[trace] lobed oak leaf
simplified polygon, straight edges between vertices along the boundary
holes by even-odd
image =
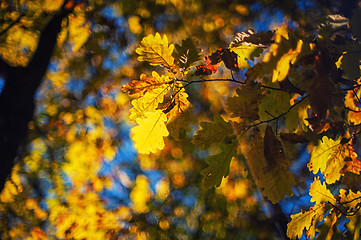
[[[201,171],[201,173],[204,177],[202,182],[206,188],[213,188],[214,186],[219,187],[223,178],[223,177],[227,177],[229,173],[230,163],[233,157],[237,156],[237,140],[233,139],[232,143],[226,144],[221,144],[220,146],[221,152],[215,155],[213,155],[207,158],[205,162],[209,164],[209,166]]]
[[[168,40],[166,34],[162,38],[158,32],[154,35],[151,34],[143,38],[139,46],[135,52],[139,54],[138,61],[148,61],[152,65],[161,65],[168,69],[172,69],[174,64],[174,59],[172,55],[174,48],[173,44],[168,45]]]
[[[196,46],[194,39],[190,38],[183,39],[181,45],[175,44],[175,50],[173,53],[173,55],[176,60],[177,61],[180,68],[186,69],[192,64],[197,61],[201,59],[200,50]]]
[[[130,109],[130,114],[129,119],[135,123],[138,118],[142,118],[146,112],[150,112],[156,110],[158,107],[159,103],[162,103],[164,99],[164,95],[169,91],[170,87],[170,86],[166,84],[163,84],[159,86],[159,87],[147,90],[143,96],[132,100],[131,102],[134,108]]]
[[[260,83],[254,82],[248,82],[244,85],[243,85],[236,90],[237,96],[227,98],[226,103],[226,109],[228,113],[229,113],[231,117],[239,117],[247,121],[253,121],[258,119],[258,108],[259,104],[263,97],[262,92],[263,92],[260,86]]]
[[[336,199],[335,198],[329,190],[327,189],[326,184],[321,184],[321,182],[317,176],[317,178],[315,177],[310,187],[310,196],[312,196],[311,201],[311,202],[315,202],[317,204],[324,202],[331,202],[333,205],[336,201]]]
[[[346,189],[350,189],[351,191],[356,192],[360,190],[361,190],[361,175],[353,173],[354,172],[346,172],[342,178],[340,182],[346,186]]]
[[[319,170],[324,176],[327,184],[331,184],[339,180],[341,176],[341,171],[346,164],[347,158],[351,157],[350,144],[341,144],[341,137],[334,141],[326,136],[324,136],[321,141],[319,141],[318,145],[313,148],[311,155],[310,161],[307,166],[308,166],[309,170],[316,174]]]
[[[334,239],[344,239],[345,237],[343,233],[338,229],[337,225],[339,224],[337,214],[335,211],[332,211],[331,213],[327,215],[324,219],[324,223],[323,223],[318,227],[317,228],[317,232],[319,232],[318,236],[317,234],[317,239],[325,239],[329,240]]]
[[[214,118],[214,122],[210,123],[211,122],[201,122],[200,125],[203,128],[197,131],[195,136],[193,136],[192,142],[195,146],[197,148],[202,148],[200,149],[205,150],[209,149],[212,144],[221,142],[228,136],[232,134],[233,134],[233,129],[230,121],[226,122],[224,120],[221,116],[215,114]]]
[[[315,233],[315,229],[317,225],[323,218],[323,217],[327,212],[330,208],[329,206],[324,204],[325,203],[319,203],[309,209],[310,210],[299,212],[301,213],[291,215],[291,220],[287,225],[287,235],[290,239],[294,239],[301,238],[303,234],[303,230],[306,229],[306,233],[307,237],[311,237],[311,239],[314,239]]]
[[[133,95],[138,94],[138,97],[142,97],[148,91],[155,88],[162,88],[162,85],[167,85],[171,83],[169,77],[163,75],[159,76],[158,72],[153,71],[151,77],[146,76],[148,75],[142,74],[140,76],[140,80],[134,80],[131,82],[122,87],[122,90],[129,93],[129,95]]]
[[[167,127],[169,131],[171,136],[178,140],[178,141],[184,138],[187,133],[191,131],[190,125],[194,120],[191,112],[194,108],[192,104],[188,100],[188,95],[181,86],[176,86],[175,90],[177,93],[172,99],[172,100],[165,110],[162,111],[167,114],[166,115],[168,119]]]
[[[161,110],[157,110],[153,112],[147,112],[144,114],[144,118],[137,119],[138,126],[136,126],[131,130],[132,136],[131,137],[135,144],[135,148],[137,149],[139,153],[144,154],[148,154],[152,152],[156,152],[158,150],[162,150],[165,145],[163,137],[170,135],[166,127],[165,123],[167,120],[166,116]]]
[[[275,42],[272,38],[273,38],[274,32],[270,31],[265,32],[261,31],[257,33],[252,29],[250,29],[246,32],[237,33],[235,39],[230,45],[230,47],[238,46],[242,44],[243,45],[250,46],[265,47],[270,44]]]

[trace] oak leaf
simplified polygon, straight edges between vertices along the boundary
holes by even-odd
[[[231,47],[230,46],[230,50],[238,55],[238,67],[242,70],[246,68],[250,67],[247,60],[248,59],[252,61],[253,61],[255,57],[259,57],[262,52],[263,52],[262,48],[252,45],[239,45],[241,46]]]
[[[335,203],[336,199],[335,198],[329,190],[327,189],[326,184],[321,184],[321,181],[318,179],[320,178],[314,178],[314,180],[311,185],[310,188],[310,195],[312,196],[311,201],[311,202],[315,202],[315,204],[318,204],[322,202],[328,202]]]
[[[156,88],[148,89],[144,94],[144,95],[131,101],[133,107],[134,108],[130,109],[130,114],[129,119],[134,122],[139,118],[142,118],[146,112],[150,112],[155,110],[158,108],[159,104],[163,102],[164,98],[164,95],[169,91],[170,87],[170,86],[166,84],[163,84]],[[167,81],[169,77],[165,77],[165,81]]]
[[[162,150],[165,145],[163,137],[170,135],[166,127],[165,123],[167,120],[166,116],[161,110],[157,110],[153,112],[146,112],[144,118],[137,119],[138,126],[131,129],[132,137],[131,137],[135,144],[135,148],[137,149],[139,153],[144,154],[148,154],[152,152],[156,152],[158,150]]]
[[[175,50],[173,53],[173,55],[176,60],[177,61],[180,68],[186,69],[192,64],[197,61],[201,59],[200,51],[196,46],[194,39],[193,39],[189,37],[189,38],[182,40],[182,41],[181,45],[175,44]]]
[[[129,95],[133,95],[138,94],[138,97],[142,97],[148,91],[155,88],[160,88],[163,86],[161,85],[166,85],[171,83],[170,79],[166,76],[163,75],[159,76],[158,72],[153,71],[151,77],[146,76],[148,75],[142,74],[140,76],[140,80],[134,80],[124,86],[123,86],[122,90],[129,93]]]
[[[241,151],[246,159],[251,172],[254,177],[256,183],[263,191],[263,195],[269,199],[272,203],[276,203],[283,199],[287,195],[293,195],[292,187],[295,183],[295,180],[291,172],[289,171],[288,166],[289,163],[284,163],[278,164],[278,158],[276,164],[270,168],[268,166],[263,152],[258,149],[264,148],[264,142],[259,129],[257,128],[253,128],[252,131],[247,132],[248,135],[240,139],[240,143]]]
[[[319,141],[318,145],[313,148],[311,155],[310,161],[307,166],[308,166],[309,170],[316,174],[319,170],[324,176],[327,184],[331,184],[335,182],[340,179],[341,175],[340,171],[342,170],[346,163],[347,157],[350,157],[350,145],[346,144],[342,145],[341,142],[341,137],[334,141],[326,136],[324,136],[321,141]]]
[[[221,116],[215,114],[214,118],[214,122],[210,123],[211,122],[201,122],[200,125],[203,129],[198,130],[192,140],[192,142],[195,146],[197,148],[202,148],[200,149],[205,150],[209,149],[212,144],[217,143],[221,143],[225,138],[233,133],[233,129],[230,121],[226,122],[224,120]]]
[[[221,152],[215,155],[213,155],[207,158],[206,161],[209,165],[209,166],[201,171],[201,174],[204,175],[203,182],[204,186],[208,188],[213,188],[214,186],[219,187],[223,178],[223,177],[227,177],[229,173],[230,163],[233,157],[237,156],[237,142],[235,138],[231,143],[227,144],[221,144],[220,146]]]
[[[168,69],[172,69],[174,63],[174,59],[172,56],[174,45],[172,44],[168,45],[168,40],[166,34],[162,38],[158,32],[154,35],[151,34],[143,38],[139,46],[135,52],[139,54],[138,61],[148,61],[152,65],[161,65]]]
[[[312,207],[307,211],[303,211],[297,214],[290,215],[292,220],[287,224],[287,235],[290,239],[294,239],[301,238],[303,234],[303,230],[306,229],[307,240],[310,235],[311,239],[314,239],[315,233],[315,229],[317,225],[323,218],[323,217],[327,212],[330,208],[330,206],[323,203],[319,203]]]
[[[248,82],[244,85],[243,85],[236,90],[237,96],[227,98],[226,103],[226,109],[228,113],[229,113],[231,117],[239,117],[247,121],[253,121],[259,119],[258,112],[258,106],[263,96],[262,93],[261,84],[254,82]]]

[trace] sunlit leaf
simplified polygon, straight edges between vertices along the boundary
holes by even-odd
[[[287,224],[287,237],[294,239],[301,238],[303,234],[303,230],[306,229],[307,233],[307,236],[310,236],[312,240],[313,238],[314,240],[315,231],[313,230],[316,226],[322,219],[324,215],[330,208],[328,205],[324,205],[323,202],[312,207],[307,211],[303,211],[297,214],[290,215],[292,220]],[[310,227],[314,226],[314,228]]]
[[[310,187],[310,196],[312,196],[311,201],[311,202],[315,202],[315,204],[318,204],[322,202],[328,202],[335,203],[336,200],[329,190],[327,188],[326,184],[321,184],[321,181],[318,179],[320,178],[314,178],[314,180]]]
[[[310,161],[307,166],[308,166],[309,170],[316,174],[319,170],[325,177],[327,184],[331,184],[335,182],[340,179],[341,175],[340,171],[342,170],[346,163],[345,161],[347,157],[350,157],[350,149],[348,144],[341,145],[341,137],[334,141],[326,136],[324,136],[321,141],[319,141],[317,146],[313,148],[311,155]]]
[[[149,154],[151,152],[155,152],[163,149],[165,145],[163,137],[170,135],[165,125],[167,119],[164,113],[159,110],[157,110],[153,112],[146,112],[144,118],[137,119],[138,126],[134,127],[131,132],[132,132],[132,138],[139,153],[145,154]]]
[[[137,48],[136,51],[139,55],[138,60],[141,61],[148,61],[152,65],[162,65],[171,70],[174,62],[174,58],[172,56],[174,44],[168,45],[168,39],[165,34],[162,38],[158,32],[154,35],[149,35],[143,38],[140,44],[140,47]]]

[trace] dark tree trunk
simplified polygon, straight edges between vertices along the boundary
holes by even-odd
[[[34,94],[40,85],[48,67],[53,51],[56,45],[58,33],[60,32],[62,19],[70,12],[63,7],[61,11],[52,17],[43,30],[40,35],[38,46],[27,67],[12,67],[0,58],[0,74],[6,82],[0,94],[0,192],[3,188],[6,180],[11,173],[14,163],[15,158],[20,155],[25,145],[27,136],[28,124],[32,120],[35,107],[34,100]]]

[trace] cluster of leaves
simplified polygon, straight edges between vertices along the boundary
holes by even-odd
[[[238,34],[228,48],[222,48],[204,58],[204,64],[199,64],[201,52],[191,38],[184,39],[180,45],[169,44],[166,35],[162,36],[158,33],[144,37],[136,51],[139,55],[138,60],[148,62],[154,66],[161,65],[165,71],[153,72],[151,76],[141,74],[139,80],[134,80],[122,88],[133,96],[130,120],[138,124],[132,130],[132,138],[139,153],[145,154],[156,153],[165,148],[165,136],[180,141],[191,131],[192,115],[192,106],[185,91],[188,86],[194,83],[219,82],[223,81],[238,85],[234,96],[226,97],[222,114],[215,114],[213,122],[200,122],[201,127],[192,138],[193,146],[212,153],[205,161],[208,165],[201,172],[204,186],[208,188],[219,187],[229,173],[231,162],[244,158],[255,184],[265,197],[274,204],[293,194],[293,188],[296,183],[290,168],[292,163],[287,159],[287,150],[305,145],[312,149],[308,166],[310,173],[321,173],[326,182],[322,185],[319,178],[315,178],[310,188],[311,201],[316,204],[308,210],[291,216],[292,220],[288,225],[287,236],[293,239],[302,236],[305,228],[307,237],[324,236],[328,239],[345,237],[338,229],[339,219],[346,217],[351,221],[345,226],[350,230],[346,233],[356,239],[359,235],[359,209],[361,205],[361,184],[360,179],[361,163],[356,152],[358,135],[361,131],[359,124],[360,86],[360,42],[350,34],[358,38],[357,23],[351,19],[351,30],[346,26],[349,20],[338,15],[333,15],[326,18],[316,36],[306,36],[292,31],[286,26],[281,26],[273,32],[262,32],[256,33],[252,30]],[[230,78],[222,78],[219,68],[223,64],[231,73]],[[234,77],[240,69],[246,69],[244,81],[238,80]],[[336,183],[339,188],[339,194],[331,192]]]

